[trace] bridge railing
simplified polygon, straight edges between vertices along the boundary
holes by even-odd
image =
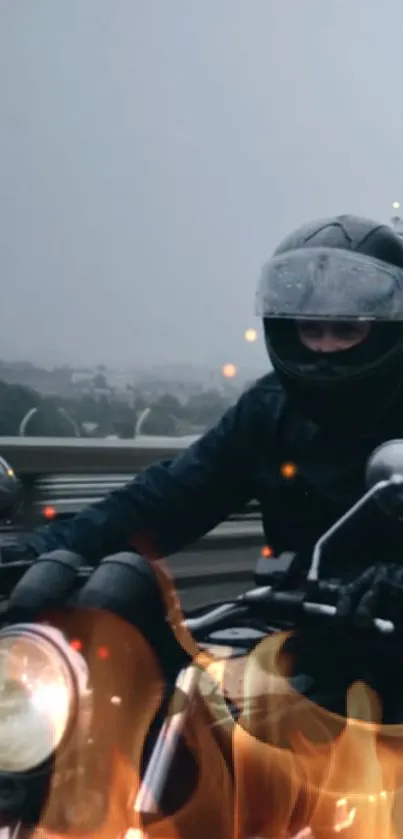
[[[133,474],[145,468],[155,461],[173,458],[189,445],[189,438],[149,437],[137,437],[131,440],[116,440],[92,438],[48,438],[0,437],[0,453],[10,464],[20,477],[65,474],[74,475],[91,474],[95,475],[116,474]]]
[[[13,468],[23,484],[25,496],[24,520],[32,526],[54,517],[70,517],[87,505],[101,500],[105,495],[121,486],[153,462],[174,458],[190,444],[189,438],[146,437],[130,440],[0,437],[0,453]],[[216,549],[220,554],[220,561],[217,565],[217,575],[228,575],[229,581],[252,572],[252,557],[256,557],[264,542],[260,512],[257,503],[252,503],[206,534],[190,551],[197,554],[208,551],[213,559]],[[234,551],[245,551],[245,561],[238,561],[234,568]],[[216,564],[212,562],[211,573],[214,578]],[[206,566],[204,559],[200,571]]]

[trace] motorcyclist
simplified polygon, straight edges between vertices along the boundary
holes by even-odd
[[[254,498],[260,502],[266,540],[275,556],[289,550],[297,554],[292,573],[297,575],[306,570],[314,543],[363,493],[366,458],[378,444],[403,434],[403,240],[389,227],[348,214],[309,224],[286,237],[263,268],[257,293],[257,314],[262,318],[266,345],[274,370],[254,384],[217,424],[175,460],[152,465],[122,489],[118,489],[98,504],[86,508],[70,521],[52,523],[28,535],[22,549],[33,556],[62,546],[73,550],[95,564],[106,554],[131,547],[151,560],[182,550]],[[376,613],[385,592],[403,614],[403,522],[386,518],[374,506],[330,547],[325,557],[327,573],[346,580],[338,608],[341,615]]]

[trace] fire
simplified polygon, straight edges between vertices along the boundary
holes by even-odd
[[[397,804],[403,752],[403,726],[388,727],[378,724],[380,708],[378,699],[364,683],[356,683],[351,686],[346,697],[347,715],[345,719],[318,706],[294,691],[287,680],[281,654],[286,636],[277,635],[265,640],[245,662],[243,708],[240,720],[234,731],[234,746],[237,784],[235,805],[238,812],[239,836],[287,837],[307,836],[308,827],[313,838],[348,830],[348,839],[397,839],[401,834],[403,819],[399,816]]]
[[[140,633],[109,614],[93,617],[90,635],[96,669],[113,666],[114,654],[105,662],[97,660],[96,652],[108,637],[108,648],[123,650],[112,677],[113,696],[124,698],[104,708],[103,737],[97,746],[97,761],[111,766],[107,790],[107,805],[102,823],[93,833],[79,834],[105,839],[304,839],[322,839],[344,833],[348,839],[399,839],[403,834],[403,798],[399,789],[403,766],[403,726],[382,726],[380,699],[362,681],[351,685],[346,696],[346,718],[326,710],[298,693],[289,681],[290,662],[284,651],[288,635],[279,633],[263,640],[247,658],[218,659],[196,647],[179,627],[177,599],[171,600],[178,636],[193,658],[192,667],[199,670],[198,692],[190,704],[183,733],[187,752],[198,771],[190,793],[170,815],[159,811],[158,802],[154,802],[154,819],[145,825],[136,808],[142,770],[142,755],[149,728],[161,702],[164,682],[156,656]],[[186,696],[177,692],[172,701],[169,714],[172,719],[186,706]],[[53,789],[44,814],[44,824],[60,798],[61,789]],[[75,793],[80,801],[92,779],[88,772],[77,784]],[[235,724],[223,697],[229,696],[241,715]],[[186,789],[188,769],[180,777],[179,789]],[[75,626],[76,637],[85,637],[85,632]],[[179,764],[171,772],[178,781]],[[123,656],[124,649],[132,650],[128,659]]]

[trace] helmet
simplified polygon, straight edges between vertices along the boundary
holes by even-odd
[[[403,386],[403,240],[389,227],[350,214],[307,224],[288,236],[277,248],[262,270],[256,298],[258,314],[263,318],[265,341],[272,364],[289,395],[299,402],[309,416],[323,426],[332,426],[338,429],[366,431],[379,420]],[[325,354],[307,349],[299,340],[295,321],[300,320],[369,321],[372,326],[367,338],[354,347]]]

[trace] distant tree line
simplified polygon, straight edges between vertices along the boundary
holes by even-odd
[[[88,436],[103,437],[111,435],[121,438],[133,438],[137,421],[146,408],[150,409],[142,422],[141,433],[149,435],[167,435],[198,434],[215,423],[235,399],[236,393],[229,390],[225,394],[213,389],[204,391],[189,397],[185,403],[169,392],[153,400],[139,391],[133,392],[132,399],[124,399],[113,391],[109,393],[100,387],[100,393],[70,398],[44,396],[32,389],[16,384],[10,384],[0,381],[0,436],[18,435],[23,419],[31,412],[29,418],[25,423],[25,436],[32,436]]]

